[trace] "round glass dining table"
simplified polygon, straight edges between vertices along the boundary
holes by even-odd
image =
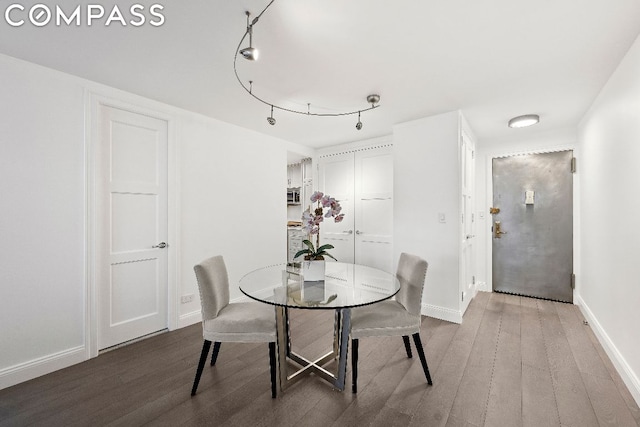
[[[274,265],[254,270],[241,278],[239,284],[240,290],[248,297],[262,303],[274,305],[277,330],[278,360],[278,382],[281,391],[306,374],[313,372],[333,385],[337,390],[344,390],[348,341],[350,329],[351,309],[360,306],[374,304],[392,297],[400,290],[400,283],[394,274],[363,265],[337,262],[326,262],[325,278],[319,281],[305,281],[303,272],[298,263]],[[290,308],[299,309],[312,309],[335,310],[334,342],[332,351],[315,360],[310,360],[292,351],[289,332],[289,319],[288,312]],[[322,366],[335,359],[338,361],[337,373],[330,372]],[[296,371],[289,374],[289,362],[294,362],[302,367]]]

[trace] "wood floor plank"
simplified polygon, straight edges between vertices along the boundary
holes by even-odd
[[[329,425],[510,427],[515,426],[640,426],[640,410],[590,328],[582,323],[582,315],[574,306],[501,294],[479,293],[471,303],[461,325],[424,317],[421,334],[434,385],[427,386],[418,358],[407,359],[401,337],[368,338],[360,341],[359,394],[350,393],[350,370],[345,391],[339,392],[313,374],[271,399],[267,343],[224,343],[215,367],[205,366],[197,395],[191,398],[190,391],[202,344],[202,326],[196,325],[166,333],[108,352],[88,361],[0,391],[0,426],[180,426],[214,425],[227,426],[325,426]],[[333,312],[300,310],[291,314],[292,336],[301,354],[322,352],[332,346]]]
[[[423,323],[421,335],[425,352],[425,356],[429,367],[433,382],[438,382],[439,380],[435,375],[445,353],[460,325],[449,322],[425,317]],[[428,388],[421,364],[416,359],[402,379],[386,403],[386,406],[393,408],[402,413],[412,416],[415,412]],[[427,337],[422,337],[427,331],[430,333]]]
[[[588,326],[582,323],[582,319],[578,312],[578,307],[568,304],[557,304],[556,309],[577,365],[580,372],[600,377],[604,379],[609,379],[610,375],[587,334]]]
[[[522,426],[527,427],[560,426],[560,421],[546,349],[538,307],[537,300],[528,298],[521,298],[521,313],[520,317],[521,331],[522,383]]]
[[[495,367],[495,362],[502,323],[503,311],[505,307],[505,296],[501,294],[492,294],[482,319],[469,357],[451,409],[451,415],[457,419],[481,425],[484,424],[492,379]]]
[[[540,300],[538,304],[542,321],[544,337],[558,410],[560,421],[563,425],[592,426],[599,425],[579,371],[563,329],[555,307],[556,303]]]
[[[640,408],[636,402],[609,358],[603,347],[600,344],[594,332],[590,327],[586,333],[593,345],[606,368],[612,380],[630,412],[639,426],[640,426]]]
[[[401,337],[385,337],[386,341],[391,343],[386,345],[387,349],[379,347],[375,352],[389,355],[379,359],[383,363],[372,370],[366,368],[358,370],[358,392],[353,401],[336,422],[343,424],[356,425],[369,425],[375,418],[397,386],[407,369],[411,366],[412,360],[407,358]],[[372,377],[370,381],[363,387],[360,382],[361,371],[364,375]],[[370,354],[368,359],[359,358],[359,365],[366,366],[374,354]],[[381,341],[383,337],[372,337],[360,340],[361,342],[368,341]]]
[[[612,380],[603,378],[599,376],[582,373],[583,379],[592,404],[594,408],[600,426],[637,427],[636,421],[627,407],[624,401],[618,392],[616,387]]]
[[[520,297],[509,295],[505,296],[500,329],[486,409],[485,420],[485,425],[492,426],[522,426],[522,370],[520,308]]]
[[[410,426],[445,426],[448,419],[466,366],[482,319],[486,311],[486,307],[489,302],[489,295],[485,293],[479,293],[477,297],[473,300],[468,309],[462,324],[458,326],[454,337],[444,351],[441,361],[434,371],[434,385],[426,391],[414,413]]]
[[[552,381],[549,372],[527,364],[522,364],[522,427],[556,427],[560,426],[560,421]]]

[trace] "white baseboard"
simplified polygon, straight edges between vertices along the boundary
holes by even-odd
[[[80,346],[45,356],[23,363],[5,368],[0,370],[0,390],[38,377],[67,367],[87,360],[87,354],[85,346]]]
[[[201,310],[196,310],[189,313],[179,315],[177,329],[192,325],[198,323],[202,321],[202,317]]]
[[[640,405],[640,381],[629,365],[609,337],[582,298],[578,295],[575,302],[579,307],[584,316],[588,321],[600,343],[607,354],[638,405]]]
[[[492,289],[488,285],[486,282],[478,282],[476,285],[476,287],[477,291],[490,292],[492,292]]]
[[[421,314],[427,316],[459,324],[462,323],[462,315],[460,311],[442,307],[426,304],[422,304]]]

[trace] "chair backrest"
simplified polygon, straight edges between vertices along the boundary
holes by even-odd
[[[396,275],[400,282],[400,289],[396,297],[396,301],[403,305],[408,312],[413,315],[421,315],[421,308],[422,296],[428,265],[427,261],[415,255],[405,253],[401,253],[397,269]]]
[[[227,270],[222,256],[216,256],[207,259],[194,266],[194,268],[200,293],[203,320],[208,320],[217,317],[220,310],[229,304],[229,283]]]

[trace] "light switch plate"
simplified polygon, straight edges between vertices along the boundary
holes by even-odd
[[[445,213],[438,213],[438,219],[439,223],[446,223],[446,217]]]

